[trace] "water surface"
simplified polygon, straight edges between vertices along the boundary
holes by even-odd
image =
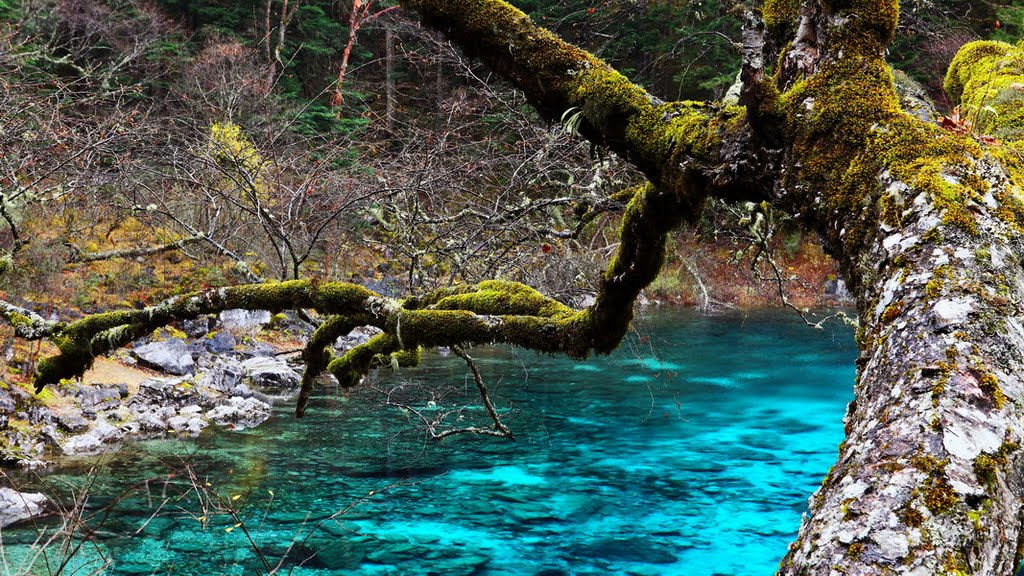
[[[633,575],[695,576],[772,574],[797,528],[807,500],[833,462],[842,434],[841,414],[852,396],[855,350],[851,329],[837,325],[815,332],[789,314],[762,312],[707,316],[684,310],[655,310],[636,323],[639,329],[614,356],[581,363],[502,347],[471,350],[516,441],[458,435],[440,442],[427,439],[413,409],[430,419],[461,406],[445,420],[456,425],[489,425],[459,357],[428,354],[421,368],[379,375],[374,384],[343,398],[331,393],[317,399],[304,420],[293,419],[284,405],[264,427],[242,432],[212,431],[195,440],[163,440],[129,445],[100,459],[74,459],[43,480],[64,499],[88,481],[92,493],[87,506],[98,544],[84,546],[69,563],[87,573],[90,562],[110,561],[106,574],[258,574],[282,562],[280,572],[298,575]],[[3,534],[9,574],[25,560],[34,531],[10,529]],[[30,573],[47,575],[63,555],[56,544],[49,546],[50,571],[38,560]],[[409,409],[380,405],[387,396],[373,389],[392,390],[391,401]],[[104,466],[96,476],[86,472],[99,461]]]

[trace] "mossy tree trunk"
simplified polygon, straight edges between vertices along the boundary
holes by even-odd
[[[860,323],[857,393],[846,418],[847,438],[780,570],[780,574],[1012,574],[1019,560],[1024,484],[1021,476],[1024,390],[1024,331],[1019,320],[1024,284],[1021,267],[1022,198],[1020,130],[1022,49],[995,43],[972,44],[962,51],[946,83],[952,97],[963,99],[967,121],[948,132],[903,112],[883,55],[899,19],[896,0],[829,2],[768,0],[750,17],[739,109],[717,104],[661,103],[583,51],[562,43],[502,2],[483,0],[403,0],[429,26],[440,30],[515,84],[546,119],[557,122],[567,110],[581,113],[581,134],[633,161],[653,183],[649,198],[672,198],[676,218],[694,217],[705,196],[765,201],[791,214],[822,236],[856,293]],[[623,250],[605,275],[607,287],[633,272],[656,267],[657,241]],[[612,308],[630,307],[635,291],[625,290],[606,300]],[[623,284],[642,285],[650,274],[638,274]]]

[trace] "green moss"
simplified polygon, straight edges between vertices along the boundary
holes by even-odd
[[[932,394],[932,405],[937,407],[940,399],[945,390],[949,380],[955,369],[955,362],[951,358],[949,362],[938,362],[936,366],[938,369],[938,373],[935,377],[931,390]],[[955,354],[955,347],[953,349]]]
[[[968,518],[974,526],[975,530],[979,531],[982,530],[982,520],[983,512],[980,510],[972,510],[967,513]]]
[[[960,500],[945,474],[943,469],[935,472],[931,475],[923,488],[923,501],[926,507],[935,514],[942,514],[951,510]]]
[[[895,228],[902,226],[903,212],[905,209],[901,200],[890,194],[883,194],[879,201],[879,212],[882,222]]]
[[[786,110],[788,136],[793,142],[793,165],[800,168],[786,172],[785,187],[789,190],[805,190],[812,195],[806,202],[820,204],[825,217],[842,224],[822,231],[832,245],[849,254],[864,253],[877,230],[878,220],[894,225],[902,219],[902,209],[912,199],[903,197],[898,186],[882,190],[879,174],[887,174],[910,185],[912,194],[923,190],[942,212],[944,224],[975,232],[977,225],[965,202],[976,194],[956,180],[955,176],[970,173],[972,159],[982,156],[980,147],[975,143],[917,120],[902,112],[890,69],[878,56],[852,56],[826,61],[817,75],[799,83],[781,97],[782,108]]]
[[[855,514],[849,506],[857,500],[853,498],[849,498],[843,500],[840,504],[840,510],[844,521],[848,521],[852,519]]]
[[[917,469],[930,474],[941,472],[945,467],[947,463],[945,460],[940,460],[929,454],[917,454],[911,458],[910,464]]]
[[[902,303],[898,302],[887,307],[883,312],[880,318],[880,321],[885,324],[890,324],[902,313],[903,309]]]
[[[422,355],[422,347],[417,347],[412,350],[402,350],[394,352],[390,355],[397,363],[401,367],[417,367],[421,361]]]
[[[23,315],[19,313],[12,313],[8,319],[8,321],[14,328],[18,328],[20,326],[31,326],[33,321],[27,316]]]
[[[765,24],[773,33],[779,37],[793,36],[796,31],[796,26],[799,18],[802,2],[799,0],[764,0],[762,7],[762,18]]]
[[[980,482],[984,485],[990,488],[995,485],[999,468],[1006,464],[1006,457],[1000,454],[995,454],[983,453],[974,460],[973,467],[975,474]]]
[[[339,357],[331,360],[327,366],[327,370],[336,377],[341,388],[350,388],[358,384],[371,369],[391,362],[385,358],[390,358],[390,354],[401,350],[401,345],[395,336],[386,333],[377,335],[364,344],[355,347]]]
[[[986,373],[979,379],[979,387],[992,398],[996,408],[1003,408],[1006,402],[1006,395],[1002,392],[998,379],[994,374]]]
[[[861,554],[863,553],[864,547],[863,543],[858,542],[854,542],[849,546],[847,554],[851,558],[856,559],[860,558]]]
[[[970,576],[969,567],[959,552],[948,551],[943,558],[942,565],[945,571],[945,576]]]
[[[552,318],[570,316],[574,311],[565,305],[545,296],[531,287],[515,282],[493,280],[479,283],[474,291],[441,298],[432,308],[442,310],[469,310],[478,314],[507,315],[516,314]]]
[[[919,527],[923,525],[925,520],[924,514],[915,508],[909,505],[905,506],[900,513],[901,517],[906,524],[911,527]]]
[[[974,131],[1011,140],[1018,140],[1024,136],[1024,51],[1022,47],[994,41],[978,41],[965,44],[953,59],[944,82],[944,87],[952,102],[960,104],[964,115],[972,122]]]
[[[925,295],[932,301],[936,300],[942,296],[943,289],[947,281],[952,277],[953,271],[952,267],[948,265],[944,265],[935,269],[931,278],[926,284],[925,289]]]

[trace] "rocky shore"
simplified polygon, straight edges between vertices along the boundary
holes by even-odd
[[[98,359],[97,368],[80,381],[47,387],[38,397],[13,384],[0,389],[0,453],[8,466],[41,467],[58,457],[94,454],[115,448],[121,442],[168,436],[195,436],[211,425],[236,430],[254,427],[269,418],[273,403],[290,400],[297,392],[302,370],[296,348],[308,333],[308,327],[292,319],[272,318],[268,312],[233,310],[222,313],[219,317],[184,323],[181,330],[165,330],[137,342],[115,359]],[[294,336],[291,351],[258,339],[259,331],[275,322],[288,324],[274,329]],[[370,334],[358,333],[336,343],[341,350],[366,340]]]
[[[43,468],[63,457],[92,455],[115,449],[123,442],[173,436],[196,436],[211,425],[236,431],[257,426],[270,417],[274,403],[291,400],[298,391],[302,368],[296,349],[310,332],[308,326],[294,319],[261,311],[229,310],[215,317],[184,323],[180,330],[170,328],[138,341],[115,358],[97,359],[97,366],[81,380],[48,387],[37,396],[21,386],[0,382],[0,458],[5,466]],[[48,502],[44,495],[19,492],[11,488],[0,486],[0,528],[45,514]],[[291,334],[291,348],[269,344],[258,337],[266,327],[276,334]],[[340,351],[366,341],[372,333],[359,331],[335,343]]]

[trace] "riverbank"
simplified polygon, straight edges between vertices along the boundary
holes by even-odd
[[[223,312],[219,317],[184,323],[184,331],[174,328],[163,329],[110,357],[99,358],[82,379],[49,386],[36,396],[27,389],[28,383],[3,382],[0,386],[0,452],[6,466],[38,468],[47,466],[55,457],[93,454],[109,450],[123,442],[163,437],[195,437],[210,425],[238,431],[256,426],[268,418],[275,403],[290,401],[298,391],[302,367],[297,354],[310,331],[305,325],[286,316],[240,310]],[[368,340],[370,333],[361,329],[335,343],[341,351]]]

